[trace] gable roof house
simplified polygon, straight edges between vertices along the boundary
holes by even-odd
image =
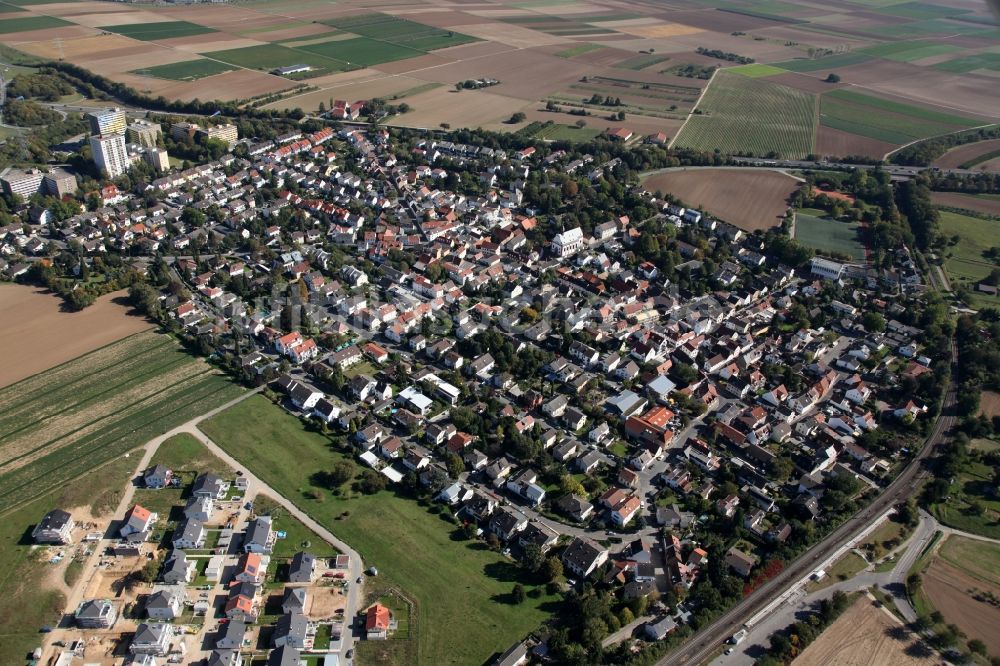
[[[295,583],[308,583],[312,581],[316,571],[316,560],[315,556],[308,552],[300,551],[295,554],[289,564],[288,581]]]
[[[300,612],[287,612],[278,619],[271,639],[273,647],[288,647],[301,649],[305,647],[308,624],[306,617]]]
[[[154,623],[141,623],[136,631],[129,647],[130,652],[134,655],[144,655],[163,656],[168,653],[173,634],[173,628],[170,624]]]
[[[119,530],[120,536],[131,541],[145,541],[148,537],[151,529],[158,519],[158,514],[136,504],[128,512],[122,525]]]
[[[255,553],[262,554],[271,552],[276,537],[272,527],[271,516],[260,516],[249,523],[245,535],[243,548],[245,553]]]
[[[565,567],[574,574],[585,578],[608,560],[608,551],[589,539],[577,536],[570,544],[563,553],[562,560]]]
[[[173,477],[172,471],[162,464],[157,464],[144,471],[143,478],[144,486],[148,489],[160,489],[165,487],[170,484]]]
[[[202,522],[195,520],[186,520],[177,526],[174,532],[172,544],[175,549],[195,549],[202,548],[205,544],[206,531]]]

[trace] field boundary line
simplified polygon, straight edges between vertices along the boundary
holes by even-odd
[[[142,424],[132,431],[151,427],[158,422],[173,415],[198,401],[208,397],[214,391],[214,387],[209,387],[211,390],[203,396],[199,394],[192,401],[185,402],[176,408]],[[29,497],[23,497],[16,502],[4,504],[4,509],[0,516],[4,515],[25,505],[52,491],[55,487],[45,487],[40,492]],[[139,442],[121,450],[113,449],[113,454],[98,463],[98,467],[102,466],[118,456],[127,454],[148,442]],[[40,478],[47,476],[51,473],[47,472],[40,477],[36,476],[21,483],[13,488],[5,488],[3,492],[10,494],[33,484]],[[94,468],[82,470],[79,474],[63,479],[62,483],[68,483],[79,479],[93,472]],[[79,454],[67,459],[67,464],[94,454],[96,450],[86,450]],[[161,433],[161,435],[167,434],[184,427],[183,423]],[[234,399],[238,401],[256,392],[250,391]],[[219,407],[216,407],[194,418],[196,421]],[[228,378],[225,374],[211,375],[217,377]],[[239,385],[229,380],[235,387]]]
[[[671,139],[667,146],[668,149],[673,148],[674,144],[700,105],[703,98],[713,83],[717,74],[722,68],[717,67],[713,71],[711,76],[699,95],[695,103],[692,107],[684,121]]]
[[[125,412],[137,407],[144,409],[143,403],[172,391],[178,386],[192,380],[210,373],[213,369],[209,368],[199,373],[193,374],[181,379],[176,382],[165,387],[160,391],[146,396],[100,418],[88,422],[55,438],[49,440],[27,452],[4,461],[0,465],[0,475],[4,474],[3,468],[14,462],[18,461],[25,457],[43,450],[63,439],[79,432],[89,427],[120,415]]]
[[[882,160],[887,161],[891,155],[898,152],[903,149],[920,142],[927,141],[965,132],[991,128],[997,126],[997,123],[987,123],[987,124],[956,130],[949,132],[915,140],[900,146],[883,155]],[[968,144],[960,144],[951,148],[957,148]],[[947,109],[952,107],[943,107]]]
[[[152,368],[146,372],[136,375],[76,402],[62,407],[62,413],[84,406],[110,392],[114,391],[134,382],[141,383],[148,380],[152,374],[158,374],[162,371],[181,366],[186,362],[191,361],[190,357],[172,360]],[[2,454],[3,444],[8,438],[58,415],[54,414],[37,419],[15,429],[0,435],[0,454]],[[46,397],[44,394],[35,400]]]
[[[83,359],[97,352],[105,350],[110,347],[135,337],[147,334],[151,332],[152,328],[146,330],[133,333],[89,351],[81,355],[58,364],[39,372],[2,387],[0,387],[0,393],[3,393],[10,389],[30,380],[68,365]],[[154,331],[155,335],[162,335],[168,340],[173,338],[167,334]],[[126,358],[132,358],[135,356],[130,356]],[[112,366],[108,366],[104,370]]]

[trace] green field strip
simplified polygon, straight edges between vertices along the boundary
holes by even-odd
[[[633,56],[614,65],[614,68],[638,71],[670,60],[670,56],[655,54]]]
[[[193,81],[237,70],[237,66],[207,58],[197,60],[186,61],[133,70],[129,73],[174,81]]]
[[[967,127],[973,127],[982,124],[978,121],[964,117],[880,98],[875,97],[850,90],[842,89],[824,93],[824,96],[871,107],[929,121]]]
[[[170,392],[175,388],[190,381],[190,380],[211,372],[211,369],[207,368],[200,372],[189,375],[155,393],[145,396],[99,418],[79,426],[41,444],[30,450],[9,459],[0,464],[0,475],[3,468],[22,459],[44,450],[56,443],[90,427],[112,419],[134,408],[157,398],[162,395]]]
[[[729,68],[725,68],[727,72],[734,73],[751,78],[762,78],[786,73],[789,71],[776,66],[758,63],[743,65]]]
[[[6,19],[0,20],[0,34],[8,34],[61,27],[76,25],[58,18],[46,16],[32,16],[28,17]]]
[[[112,385],[77,402],[64,405],[58,400],[53,401],[59,405],[59,411],[63,413],[79,409],[97,402],[103,397],[113,392],[121,391],[130,387],[136,386],[157,375],[181,366],[186,362],[195,363],[194,359],[188,357],[175,359],[151,368],[147,371],[137,375],[133,375],[117,384]],[[29,430],[35,426],[45,423],[52,415],[47,415],[13,429],[3,426],[3,433],[0,437],[0,454],[2,454],[3,443],[18,434]],[[105,387],[106,382],[100,384]],[[1,467],[7,463],[0,463]]]
[[[53,488],[105,463],[185,421],[237,397],[244,390],[220,375],[211,375],[183,393],[180,399],[160,402],[140,410],[134,418],[120,421],[101,432],[93,434],[69,447],[54,451],[24,467],[6,475],[0,475],[0,501],[8,511],[48,492]],[[147,415],[152,416],[134,428],[136,419]],[[162,407],[169,407],[169,411],[157,412]],[[161,422],[176,417],[165,425]],[[30,493],[27,488],[33,488],[36,492]],[[18,497],[17,501],[12,501],[10,497]],[[104,446],[105,440],[112,443]],[[199,409],[191,410],[195,405]]]
[[[157,351],[166,346],[172,346],[172,340],[165,337],[162,342],[153,347],[142,349],[133,354],[118,360],[107,366],[91,370],[87,370],[80,376],[64,382],[60,382],[60,387],[46,392],[45,388],[50,384],[44,384],[36,389],[28,389],[29,396],[12,407],[5,410],[4,416],[0,417],[0,430],[5,430],[13,426],[18,421],[12,421],[11,417],[29,409],[37,413],[37,408],[32,408],[36,403],[57,404],[62,400],[64,395],[68,397],[79,393],[81,389],[91,383],[97,383],[104,380],[100,379],[104,373],[112,371],[116,373],[128,370],[132,362],[147,356],[152,352]],[[34,379],[30,377],[4,389],[3,394],[7,393],[12,387],[20,387],[17,392],[24,392],[23,382]],[[74,361],[78,362],[87,357],[83,356]],[[43,374],[49,375],[52,369]],[[82,363],[80,368],[86,368]]]
[[[1000,53],[979,53],[981,54],[968,55],[957,58],[932,65],[931,67],[938,70],[955,73],[968,73],[979,69],[1000,70]]]
[[[168,21],[162,22],[116,25],[112,26],[102,26],[97,29],[119,34],[134,39],[142,41],[153,41],[215,33],[220,31],[205,26],[185,21]]]
[[[908,18],[919,19],[926,19],[941,18],[970,13],[972,10],[954,8],[920,2],[906,2],[888,7],[884,7],[876,10],[879,13]]]
[[[720,8],[717,9],[719,11],[768,20],[779,23],[790,24],[802,24],[809,22],[806,20],[787,17],[779,14],[773,14],[755,10],[739,8]]]
[[[817,71],[829,70],[856,65],[871,61],[873,57],[857,52],[841,54],[812,59],[799,59],[772,63],[772,65],[790,71],[803,73]]]
[[[876,45],[859,49],[858,53],[904,62],[908,62],[932,56],[951,53],[962,50],[961,48],[950,44],[944,44],[925,41],[902,41]]]

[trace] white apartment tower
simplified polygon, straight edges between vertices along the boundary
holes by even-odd
[[[91,136],[89,141],[92,152],[93,160],[100,170],[106,171],[112,179],[127,172],[130,166],[130,160],[126,150],[125,137],[122,132],[121,134]]]

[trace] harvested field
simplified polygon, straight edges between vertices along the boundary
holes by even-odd
[[[406,100],[414,110],[398,117],[398,123],[405,126],[430,128],[437,127],[441,122],[449,123],[453,127],[489,127],[502,128],[500,124],[507,119],[515,112],[522,110],[526,106],[523,100],[483,91],[469,90],[457,93],[443,87],[416,95]]]
[[[984,592],[1000,596],[1000,585],[990,583],[981,578],[971,576],[968,572],[945,561],[940,556],[931,565],[923,577],[923,591],[935,609],[940,612],[948,623],[955,624],[971,639],[983,640],[991,654],[1000,654],[1000,633],[996,630],[1000,623],[1000,609],[981,599]],[[977,544],[977,548],[982,548],[984,544]]]
[[[864,155],[879,158],[898,147],[898,144],[877,140],[824,126],[820,126],[817,132],[815,152],[820,155],[841,157],[851,155]]]
[[[977,196],[952,192],[931,192],[931,198],[933,203],[940,206],[974,211],[990,215],[1000,216],[1000,200],[983,198]]]
[[[639,19],[628,21],[611,22],[602,25],[623,33],[645,38],[668,38],[686,35],[698,34],[705,31],[701,28],[680,24],[654,20]]]
[[[901,78],[887,78],[868,87],[880,92],[898,95],[927,105],[960,113],[969,113],[985,118],[997,118],[996,95],[990,91],[996,87],[996,80],[990,77],[974,75],[958,75],[927,68],[918,68],[918,72]]]
[[[764,230],[778,225],[787,208],[787,200],[799,185],[799,181],[785,174],[772,170],[728,169],[678,169],[651,173],[643,177],[642,182],[644,188],[650,191],[662,191],[675,195],[688,205],[700,208],[724,221],[747,231]]]
[[[574,43],[569,39],[514,25],[499,23],[480,23],[476,24],[463,25],[462,30],[469,35],[519,48],[529,48],[554,44]]]
[[[935,666],[939,663],[930,649],[921,645],[917,639],[907,632],[903,638],[894,637],[894,632],[903,626],[888,610],[875,606],[875,601],[863,595],[794,660],[797,666],[867,666],[877,664],[892,664],[896,666]]]
[[[977,159],[1000,150],[1000,139],[992,139],[958,146],[950,150],[933,162],[933,166],[948,169],[959,168],[967,164],[971,166],[979,163]]]
[[[205,80],[178,83],[160,90],[158,94],[182,100],[205,99],[235,100],[263,95],[293,88],[297,84],[281,77],[250,70],[242,69],[236,71],[220,74]]]
[[[62,27],[53,27],[42,29],[35,29],[13,33],[2,33],[6,25],[0,25],[0,31],[3,43],[19,45],[25,42],[30,42],[60,39],[65,40],[91,36],[98,34],[96,29],[69,24]]]
[[[62,57],[72,60],[76,58],[89,56],[96,53],[114,53],[120,51],[145,52],[149,50],[148,46],[127,38],[117,35],[108,34],[104,35],[96,35],[64,40],[59,44],[52,41],[41,41],[19,44],[17,49],[42,58],[55,59]]]
[[[61,299],[41,289],[3,282],[0,286],[0,387],[6,386],[132,334],[151,328],[152,324],[144,318],[127,314],[130,309],[115,302],[123,293],[108,294],[102,297],[90,307],[80,312],[66,312],[61,309]],[[32,354],[23,354],[23,340],[32,340]]]

